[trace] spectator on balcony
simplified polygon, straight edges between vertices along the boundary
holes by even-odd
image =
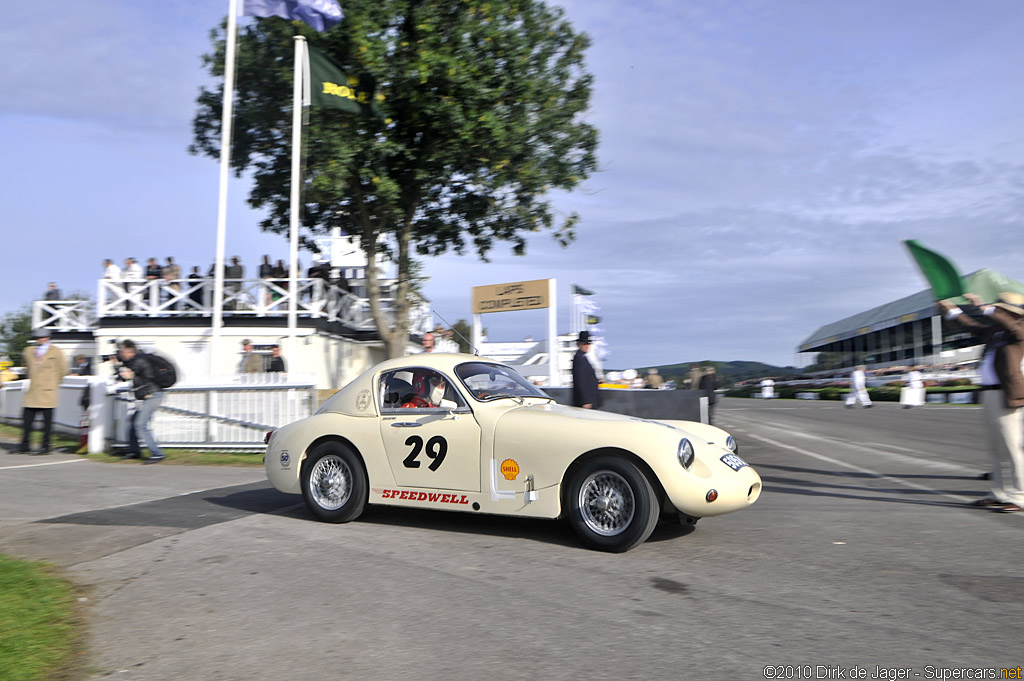
[[[140,308],[139,292],[141,288],[141,284],[135,282],[145,281],[143,270],[137,261],[132,257],[125,258],[125,266],[122,272],[122,280],[129,283],[125,284],[129,299],[128,310],[136,309]]]
[[[145,269],[145,279],[148,281],[162,280],[163,276],[163,270],[156,258],[150,257],[147,262],[147,265]]]
[[[169,256],[166,259],[166,264],[163,268],[163,278],[167,292],[168,299],[178,294],[181,288],[179,281],[182,278],[180,266],[175,263],[173,257]],[[172,309],[181,309],[180,303],[176,303]]]
[[[238,256],[232,256],[230,264],[225,266],[224,272],[225,284],[225,289],[228,299],[225,303],[224,309],[235,310],[238,306],[237,300],[241,291],[242,283],[241,281],[244,277],[244,269]]]
[[[271,358],[267,371],[271,373],[286,373],[286,364],[281,352],[279,344],[271,347]]]
[[[60,290],[57,286],[56,282],[49,282],[44,298],[47,301],[59,301],[64,299]]]
[[[198,309],[202,309],[203,305],[203,287],[201,286],[202,278],[200,274],[198,266],[193,266],[190,274],[188,278],[191,290],[188,295],[190,299]]]
[[[26,347],[23,351],[22,356],[30,382],[23,398],[23,435],[18,452],[29,453],[32,428],[37,415],[42,416],[43,424],[41,447],[30,453],[44,456],[50,453],[50,447],[53,413],[58,405],[60,383],[69,370],[63,352],[50,342],[50,332],[43,327],[32,332],[36,342],[36,347]]]
[[[255,353],[251,340],[245,338],[242,342],[243,355],[239,364],[239,372],[244,374],[255,373],[262,373],[265,371],[264,358],[262,355]]]
[[[121,280],[121,269],[110,259],[105,259],[103,262],[104,270],[103,279],[114,280]]]
[[[274,284],[282,289],[287,290],[289,283],[287,278],[289,273],[284,261],[279,259],[272,270],[272,277],[275,279]],[[275,291],[272,297],[275,302],[281,298],[281,294]]]

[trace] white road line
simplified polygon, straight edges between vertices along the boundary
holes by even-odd
[[[751,435],[751,437],[762,441],[772,446],[788,450],[799,454],[853,470],[878,479],[898,484],[903,486],[949,498],[965,504],[971,502],[971,498],[944,492],[922,485],[884,474],[807,450],[775,441],[760,435]]]
[[[4,470],[36,467],[56,465],[86,461],[86,459],[71,459],[73,460],[55,461],[30,464],[25,464],[9,466],[0,466],[0,470]]]
[[[976,475],[977,469],[954,463],[925,458],[927,453],[921,451],[889,444],[876,443],[864,441],[851,442],[847,440],[817,435],[801,431],[788,429],[768,424],[760,424],[757,428],[781,431],[789,435],[825,442],[835,445],[843,446],[855,449],[859,452],[887,458],[895,462],[910,463],[927,468],[944,470],[969,475]],[[922,457],[902,455],[885,449],[896,449],[922,455]]]

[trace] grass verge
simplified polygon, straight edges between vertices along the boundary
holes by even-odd
[[[58,678],[77,678],[75,654],[78,649],[81,636],[76,626],[75,603],[72,586],[54,574],[52,568],[46,564],[18,561],[0,553],[0,634],[0,677],[6,681],[41,681]]]
[[[253,467],[262,467],[263,451],[197,450],[164,449],[167,459],[159,465],[219,465]],[[54,433],[51,443],[54,449],[62,449],[68,452],[75,452],[78,447],[78,440]],[[0,436],[11,442],[19,442],[23,431],[19,427],[0,424]],[[105,453],[88,456],[93,460],[110,463],[119,463],[127,465],[139,465],[139,460],[122,461],[118,455]],[[38,444],[39,434],[33,433],[33,443]]]

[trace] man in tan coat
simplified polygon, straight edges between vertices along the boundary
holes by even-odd
[[[40,449],[31,452],[41,455],[50,453],[50,447],[53,413],[58,404],[59,387],[63,378],[68,372],[68,366],[62,351],[50,342],[50,333],[44,327],[33,332],[37,345],[26,347],[23,351],[23,359],[30,383],[23,400],[23,435],[19,451],[25,453],[30,451],[31,430],[37,414],[41,414],[43,421],[42,441]]]

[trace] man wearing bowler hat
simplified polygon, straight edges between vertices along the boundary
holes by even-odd
[[[981,397],[989,442],[992,468],[991,479],[992,489],[989,496],[975,501],[971,505],[1003,512],[1020,512],[1024,507],[1024,378],[1021,365],[1024,358],[1024,295],[1013,292],[1002,292],[994,304],[984,305],[979,297],[970,293],[963,295],[970,303],[958,307],[950,300],[942,300],[937,304],[946,311],[946,319],[955,320],[985,344],[978,370],[981,378]]]
[[[29,453],[32,427],[37,415],[41,415],[43,421],[42,440],[40,448],[30,453],[40,455],[49,454],[54,409],[58,406],[59,396],[59,387],[62,379],[68,372],[68,366],[62,351],[50,342],[50,332],[43,327],[32,332],[37,345],[24,348],[22,355],[30,383],[23,400],[23,436],[18,452]]]
[[[600,398],[596,374],[586,355],[592,346],[592,342],[588,331],[580,331],[577,341],[578,349],[573,358],[572,363],[573,391],[573,406],[589,409],[595,409],[600,407]]]

